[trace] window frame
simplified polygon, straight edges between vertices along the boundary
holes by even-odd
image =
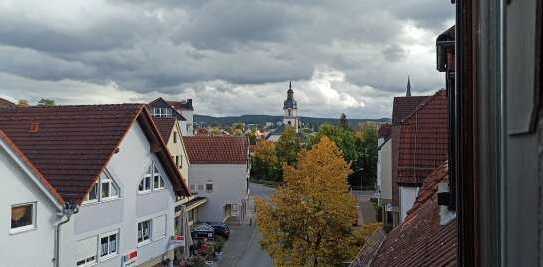
[[[214,189],[214,183],[212,182],[206,182],[205,186],[204,187],[205,192],[208,193],[213,193]],[[211,187],[211,189],[208,189],[209,184]]]
[[[150,193],[154,191],[160,191],[166,189],[166,184],[164,179],[160,171],[157,167],[157,165],[154,161],[147,169],[147,170],[143,177],[138,185],[138,194],[145,194]],[[146,183],[145,182],[148,178],[149,180],[149,188],[146,188]],[[140,188],[143,183],[143,190],[140,190]],[[154,179],[158,178],[158,183]],[[154,184],[158,184],[159,185],[157,186]]]
[[[118,230],[108,232],[104,233],[98,235],[98,252],[99,262],[103,262],[113,258],[119,255],[119,251],[120,231]],[[102,240],[103,238],[107,238],[108,253],[106,255],[102,255],[103,250],[102,249]],[[110,248],[111,240],[111,236],[116,236],[115,239],[115,243],[116,247],[114,252],[111,252]]]
[[[84,267],[93,266],[97,264],[98,264],[98,258],[99,260],[98,253],[98,236],[95,235],[93,236],[78,240],[77,242],[81,242],[88,239],[94,239],[95,247],[94,256],[89,257],[82,259],[77,259],[76,257],[76,264],[74,264],[78,267]],[[88,259],[91,258],[94,257],[94,260],[90,262],[89,263]],[[80,265],[77,264],[82,261],[83,261],[84,261],[84,263]]]
[[[89,191],[85,196],[84,200],[81,205],[85,205],[106,202],[122,198],[121,197],[121,191],[120,187],[116,181],[107,173],[103,175],[106,178],[102,178],[102,174],[93,185]],[[103,191],[102,187],[104,183],[108,184],[109,190],[108,189],[109,196],[103,196]],[[95,187],[96,189],[96,199],[90,199],[90,194]],[[113,187],[115,191],[116,189],[116,194],[114,195],[111,194]]]
[[[27,203],[23,203],[11,205],[10,211],[17,207],[27,206],[30,205],[31,207],[31,224],[26,225],[13,228],[11,226],[11,220],[12,214],[10,214],[10,226],[9,233],[12,234],[16,234],[33,230],[37,229],[37,202],[25,202]]]
[[[153,219],[147,219],[137,223],[137,247],[145,246],[146,245],[152,242],[153,228]],[[147,239],[143,239],[143,224],[146,223],[148,224],[148,237]],[[141,229],[142,241],[139,241],[140,229],[140,225],[142,225]]]

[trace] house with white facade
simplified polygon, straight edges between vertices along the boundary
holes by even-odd
[[[167,101],[160,97],[149,103],[152,112],[155,117],[177,117],[180,121],[181,134],[184,136],[194,136],[194,123],[193,119],[194,115],[194,109],[192,103],[192,99],[188,99],[180,101]]]
[[[240,220],[244,219],[249,192],[248,187],[248,180],[250,171],[249,150],[249,144],[248,139],[244,137],[224,136],[191,136],[187,137],[183,137],[189,157],[189,185],[192,193],[207,198],[208,202],[198,210],[198,216],[201,221],[224,221],[230,217],[235,217]]]
[[[184,237],[175,232],[177,227],[184,222],[176,222],[176,204],[189,197],[189,191],[145,105],[141,104],[112,105],[33,107],[4,110],[0,113],[0,171],[5,182],[0,201],[5,207],[0,210],[0,227],[3,231],[0,241],[0,255],[4,266],[152,266],[172,263],[174,249],[184,245]]]
[[[380,125],[378,139],[378,150],[377,173],[377,189],[378,203],[382,208],[382,216],[384,224],[390,228],[394,225],[394,218],[392,200],[392,148],[391,135],[392,129],[390,124]]]

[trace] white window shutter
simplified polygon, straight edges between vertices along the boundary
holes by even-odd
[[[154,241],[155,240],[159,239],[165,236],[166,234],[166,222],[165,215],[161,215],[153,219],[152,229],[153,233],[152,237]]]
[[[97,255],[97,237],[95,236],[90,238],[78,241],[76,247],[76,261],[82,260]]]

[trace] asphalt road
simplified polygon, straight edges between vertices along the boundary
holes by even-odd
[[[259,243],[262,238],[262,235],[255,224],[254,213],[254,197],[257,196],[270,199],[273,194],[275,189],[261,185],[250,183],[251,198],[252,200],[249,204],[249,212],[248,216],[253,216],[252,225],[244,224],[231,226],[231,233],[230,238],[225,245],[224,250],[224,259],[219,264],[219,266],[254,267],[269,267],[274,266],[271,258],[266,251],[261,248]]]

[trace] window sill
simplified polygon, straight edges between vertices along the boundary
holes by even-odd
[[[147,239],[149,240],[146,240],[137,244],[137,246],[138,248],[143,247],[151,243],[151,239]]]
[[[87,267],[94,266],[98,264],[98,262],[94,261],[96,262],[88,263],[81,265],[77,266],[76,264],[77,267]]]
[[[25,232],[36,230],[37,230],[37,227],[34,225],[28,225],[30,226],[26,226],[10,229],[9,231],[10,235],[14,235],[19,234]]]
[[[109,198],[106,198],[99,201],[85,202],[83,202],[81,206],[91,206],[98,205],[104,203],[112,202],[113,201],[120,200],[123,198],[119,197],[113,197]]]
[[[146,190],[144,191],[138,191],[138,195],[144,195],[149,194],[153,191],[151,190]]]
[[[117,257],[118,255],[119,257],[119,253],[114,253],[116,254],[105,255],[107,256],[100,257],[100,262],[102,262],[110,260]]]

